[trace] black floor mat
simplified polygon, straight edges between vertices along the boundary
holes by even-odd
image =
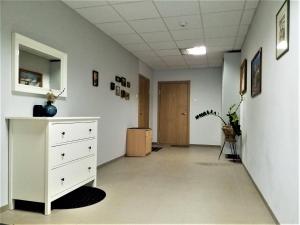
[[[51,207],[51,209],[67,209],[78,208],[88,206],[97,203],[101,201],[106,197],[106,193],[102,190],[97,188],[85,186],[83,186],[71,192],[52,202]],[[23,210],[28,211],[40,212],[43,213],[44,211],[44,205],[43,203],[39,203],[20,200],[16,200],[15,203],[15,209]]]

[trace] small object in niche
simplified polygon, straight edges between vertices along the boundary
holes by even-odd
[[[43,87],[43,74],[36,72],[25,69],[20,68],[19,71],[19,84],[27,85],[32,86],[39,87]]]
[[[97,87],[99,82],[99,75],[98,71],[93,70],[92,76],[93,80],[93,86]]]
[[[120,96],[120,87],[118,86],[116,86],[116,95],[119,96]]]
[[[121,90],[121,98],[125,98],[125,92],[126,94],[125,90]]]
[[[33,110],[33,117],[44,117],[45,115],[45,111],[43,106],[41,105],[34,105]]]
[[[121,78],[119,76],[115,76],[115,81],[117,82],[121,82]]]
[[[56,115],[57,113],[57,109],[53,104],[58,97],[66,90],[64,89],[57,95],[56,96],[50,88],[50,91],[46,94],[47,102],[45,106],[44,107],[44,112],[46,117],[52,117]]]
[[[121,85],[124,87],[126,87],[126,78],[125,77],[121,77]]]
[[[130,99],[130,95],[127,91],[125,94],[125,100],[129,100]]]
[[[127,84],[127,88],[130,88],[131,86],[131,84],[128,80]]]
[[[289,51],[289,23],[290,17],[289,13],[290,9],[290,1],[286,0],[281,7],[276,16],[276,58],[277,60],[282,57],[285,53]]]
[[[254,97],[260,94],[262,90],[262,48],[260,48],[260,49],[256,54],[252,60],[251,63],[251,96]]]
[[[111,82],[110,85],[110,90],[115,90],[115,83]]]

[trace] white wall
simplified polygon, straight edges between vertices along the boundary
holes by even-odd
[[[173,70],[164,70],[154,71],[153,82],[153,137],[154,141],[157,141],[157,111],[158,97],[157,95],[158,81],[191,80],[190,99],[190,144],[209,145],[220,145],[221,139],[221,124],[218,118],[212,117],[208,117],[197,120],[195,120],[195,115],[207,110],[212,109],[221,112],[222,77],[222,73],[221,68],[209,68],[205,69],[191,69],[187,70],[183,69]]]
[[[111,160],[124,154],[125,150],[126,131],[127,127],[137,126],[138,103],[137,99],[138,85],[138,61],[135,57],[106,35],[81,17],[75,12],[60,1],[4,1],[2,7],[2,28],[1,32],[2,42],[2,63],[1,92],[3,116],[31,116],[33,104],[45,104],[45,97],[17,95],[11,93],[11,32],[17,32],[65,52],[68,54],[68,99],[60,100],[55,103],[58,108],[58,116],[101,116],[99,123],[98,164]],[[1,174],[1,199],[0,206],[7,204],[8,169],[7,124],[2,122],[1,133],[2,137],[1,156]],[[132,85],[129,91],[131,95],[130,101],[125,101],[116,96],[110,90],[110,84],[116,74],[125,75]],[[99,70],[99,87],[92,87],[92,70]]]
[[[150,97],[149,101],[149,127],[152,128],[153,126],[152,110],[151,110],[153,106],[153,82],[152,84],[153,71],[150,67],[143,62],[139,60],[139,74],[144,76],[148,78],[150,81],[149,93]]]
[[[275,22],[276,14],[284,1],[260,1],[257,11],[242,50],[242,58],[248,58],[248,73],[251,74],[251,60],[260,47],[262,47],[262,93],[258,96],[254,98],[251,97],[251,78],[249,74],[248,79],[248,90],[241,111],[242,115],[243,143],[243,161],[258,187],[280,223],[298,223],[298,178],[299,174],[298,170],[299,138],[299,97],[298,93],[299,87],[299,31],[299,1],[291,1],[290,14],[290,47],[289,52],[277,61],[275,54],[275,45],[276,31]]]
[[[2,151],[2,138],[3,134],[4,133],[0,132],[0,207],[4,205],[6,201],[7,190],[7,186],[2,182],[6,181],[7,171],[7,161],[6,152]],[[1,34],[0,37],[0,77],[2,78],[2,63],[1,65],[2,59],[2,51],[1,38]],[[0,35],[2,32],[2,1],[0,1]],[[0,130],[2,127],[2,97],[0,97]],[[2,80],[1,78],[0,81],[0,93],[2,93]]]
[[[228,112],[230,107],[234,104],[238,104],[240,100],[239,90],[240,78],[240,69],[241,53],[237,52],[233,52],[229,53],[225,53],[224,56],[223,72],[222,79],[222,113],[223,117],[225,120],[225,122],[229,123],[229,119],[227,115]],[[231,152],[228,142],[224,147],[223,153],[226,154],[231,154]],[[238,142],[236,146],[237,146],[237,151],[239,151],[239,142]],[[238,140],[239,141],[239,137]]]

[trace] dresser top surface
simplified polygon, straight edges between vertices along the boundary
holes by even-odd
[[[6,119],[13,120],[31,120],[54,121],[60,121],[77,120],[97,120],[101,118],[102,117],[6,117]]]

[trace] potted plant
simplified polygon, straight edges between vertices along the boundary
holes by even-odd
[[[225,140],[227,141],[234,142],[236,137],[241,135],[241,131],[239,123],[239,117],[237,113],[238,110],[243,100],[243,96],[241,94],[241,98],[240,101],[238,105],[234,104],[230,107],[228,112],[227,115],[229,119],[229,123],[226,123],[224,118],[217,112],[212,110],[208,110],[201,113],[195,116],[196,120],[208,116],[213,116],[217,117],[222,121],[223,125],[222,129],[225,135]]]

